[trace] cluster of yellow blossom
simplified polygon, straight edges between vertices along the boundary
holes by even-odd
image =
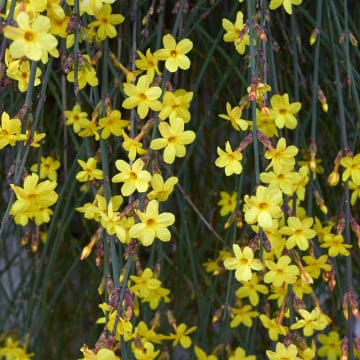
[[[310,196],[314,197],[321,213],[327,214],[327,208],[319,192],[315,189],[312,194],[308,193],[309,179],[323,172],[310,145],[310,158],[306,161],[298,161],[299,150],[297,146],[288,144],[290,137],[289,130],[295,130],[298,124],[297,116],[302,107],[300,102],[291,102],[288,94],[271,94],[271,87],[259,79],[249,86],[246,94],[234,107],[226,101],[226,113],[218,115],[235,129],[230,141],[239,141],[234,148],[228,139],[225,143],[225,149],[217,147],[216,167],[223,168],[227,177],[243,174],[243,153],[256,137],[258,148],[262,161],[253,193],[240,197],[237,192],[220,191],[220,215],[243,219],[251,227],[252,235],[248,234],[241,221],[236,223],[242,231],[238,241],[232,245],[232,252],[222,248],[215,260],[209,259],[204,265],[207,272],[217,276],[227,270],[233,270],[238,286],[234,292],[234,305],[227,308],[230,317],[229,328],[241,326],[253,327],[255,318],[259,318],[263,329],[267,331],[269,339],[276,343],[272,350],[266,350],[267,359],[312,359],[318,356],[334,359],[340,356],[343,342],[338,332],[331,329],[332,319],[324,313],[313,284],[322,278],[332,293],[336,282],[334,264],[338,256],[350,256],[353,245],[344,241],[344,220],[340,217],[335,221],[322,221],[311,212],[309,216],[302,203]],[[350,204],[355,205],[360,195],[360,154],[354,154],[349,150],[344,154],[340,152],[335,162],[335,167],[328,179],[330,186],[336,186],[340,179],[349,184],[349,189],[353,191]],[[237,52],[243,55],[251,42],[249,31],[249,21],[245,21],[243,12],[237,11],[235,23],[223,18],[224,41],[233,43]],[[301,4],[302,0],[270,0],[269,9],[274,10],[282,5],[288,14],[292,14],[292,6]],[[252,102],[256,102],[256,118],[248,120],[242,115]],[[356,318],[358,313],[356,300],[350,295],[343,301],[352,298],[351,310]],[[352,219],[352,229],[359,239],[359,225]],[[261,29],[257,29],[258,37],[260,41],[267,41],[261,34]],[[219,314],[215,313],[213,321],[219,320]],[[339,174],[340,165],[344,168],[343,174]],[[348,305],[344,305],[345,318]],[[226,310],[226,306],[222,306],[220,313]]]
[[[26,342],[23,346],[20,346],[19,341],[15,340],[12,336],[7,336],[3,344],[0,344],[0,357],[9,360],[15,360],[19,359],[26,360],[30,360],[34,355],[34,353],[28,353],[27,350],[27,346]]]

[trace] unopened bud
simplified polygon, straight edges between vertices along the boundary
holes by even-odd
[[[339,214],[339,218],[336,229],[338,235],[342,233],[345,227],[345,214],[346,213],[342,212]]]
[[[334,169],[329,175],[327,179],[329,185],[333,187],[337,185],[339,185],[338,184],[340,180],[340,175],[338,170],[339,166],[337,164]]]
[[[21,240],[21,246],[23,247],[27,245],[31,235],[29,231],[26,231],[22,237]]]
[[[251,133],[249,133],[241,142],[237,150],[239,152],[243,151],[244,149],[252,143],[253,139],[253,134]]]
[[[216,310],[212,318],[212,323],[214,323],[218,321],[219,321],[219,320],[223,314],[224,310],[224,305],[223,305],[218,309]]]
[[[312,32],[310,36],[309,42],[311,46],[315,43],[319,33],[319,28],[316,26]]]
[[[314,188],[313,191],[313,193],[315,197],[316,202],[320,208],[321,211],[326,215],[328,212],[327,205],[326,207],[325,202],[324,200],[318,191]]]
[[[356,47],[358,46],[358,42],[353,33],[351,32],[349,32],[349,39],[351,44]]]
[[[317,148],[316,143],[312,140],[309,147],[310,157],[310,162],[309,160],[310,166],[310,170],[314,173],[316,173],[316,158]]]
[[[360,338],[354,338],[354,345],[359,355],[360,353]]]
[[[169,323],[174,329],[176,332],[177,327],[175,318],[172,312],[170,311],[172,310],[167,309],[165,312]]]
[[[352,288],[350,288],[348,292],[348,298],[352,312],[355,318],[359,320],[360,318],[360,313],[358,309],[358,304],[355,293],[354,292]]]
[[[348,358],[348,340],[347,336],[345,336],[341,344],[341,353],[340,360],[347,360]]]
[[[350,222],[352,231],[354,232],[358,240],[358,245],[360,248],[360,225],[359,225],[354,217],[351,217],[351,221]]]
[[[259,130],[257,130],[257,136],[259,141],[270,151],[274,150],[274,148],[269,138],[263,133]]]
[[[327,99],[324,93],[320,87],[318,89],[318,98],[322,106],[322,108],[325,113],[328,112],[328,108]]]

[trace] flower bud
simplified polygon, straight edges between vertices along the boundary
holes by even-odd
[[[319,28],[316,26],[312,32],[310,36],[309,43],[312,47],[314,45],[317,39],[319,32]]]

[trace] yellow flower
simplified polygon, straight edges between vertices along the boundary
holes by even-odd
[[[79,182],[84,182],[91,181],[95,179],[99,180],[103,179],[103,171],[99,169],[96,169],[97,160],[94,158],[89,158],[86,162],[86,163],[82,160],[79,159],[77,160],[79,164],[83,170],[77,173],[76,178]]]
[[[143,148],[143,144],[135,138],[133,139],[128,136],[125,132],[126,131],[122,130],[122,134],[123,138],[122,146],[124,150],[128,151],[128,156],[129,160],[134,161],[136,157],[137,154],[142,155],[146,154],[147,150]]]
[[[98,132],[98,128],[95,122],[95,119],[91,121],[87,120],[81,122],[81,129],[78,133],[79,136],[82,137],[90,137],[94,136],[94,137],[97,142],[100,138],[100,136]]]
[[[1,346],[0,347],[0,358],[8,360],[29,360],[36,354],[32,353],[27,353],[27,346],[26,342],[22,347],[20,347],[19,342],[20,341],[14,340],[10,337],[7,337],[5,343]],[[2,333],[2,336],[4,336],[4,333]]]
[[[58,56],[57,46],[58,42],[56,38],[51,34],[49,33],[50,27],[50,21],[48,17],[41,15],[37,16],[32,22],[27,12],[21,12],[17,15],[16,20],[18,27],[9,26],[5,26],[3,30],[6,38],[13,40],[13,41],[10,45],[9,50],[11,55],[15,60],[24,57],[24,56],[31,60],[37,61],[41,60],[43,63],[47,63],[49,52],[54,58]]]
[[[40,171],[39,168],[39,164],[33,164],[29,169],[33,172],[39,172],[40,178],[41,179],[45,179],[47,178],[53,181],[57,181],[57,174],[56,170],[58,170],[60,166],[60,161],[57,160],[50,156],[45,157],[41,155],[40,167]]]
[[[274,119],[275,123],[278,128],[283,128],[285,127],[290,129],[294,129],[297,125],[297,118],[293,115],[300,111],[301,107],[301,103],[297,102],[289,103],[289,98],[288,94],[281,95],[275,94],[270,100],[271,107],[270,112],[270,116]]]
[[[180,343],[181,346],[186,349],[190,347],[192,342],[190,337],[188,335],[195,331],[196,330],[196,326],[190,327],[192,328],[187,329],[187,326],[183,323],[182,322],[179,326],[175,326],[175,333],[171,333],[168,335],[164,335],[160,337],[165,340],[171,339],[169,340],[173,340],[172,346],[174,347],[178,345]]]
[[[151,181],[151,174],[146,170],[142,170],[145,165],[142,159],[138,159],[131,165],[123,160],[117,160],[115,163],[116,168],[121,172],[112,177],[112,182],[116,183],[119,182],[123,182],[121,189],[122,195],[127,196],[131,195],[136,189],[139,192],[146,192],[149,186],[149,182]]]
[[[302,2],[302,0],[271,0],[271,1],[269,5],[269,9],[274,10],[283,5],[284,8],[287,13],[291,15],[292,13],[292,5],[300,5]]]
[[[225,216],[234,211],[236,207],[237,203],[237,192],[234,192],[231,194],[221,190],[220,195],[221,199],[218,201],[217,205],[221,206],[220,213],[221,216]]]
[[[306,264],[304,268],[305,271],[313,278],[319,278],[321,270],[323,270],[327,272],[331,271],[332,267],[331,266],[328,262],[328,256],[325,254],[317,258],[312,257],[314,256],[303,256],[302,258]]]
[[[296,190],[296,186],[302,179],[301,175],[295,171],[291,171],[291,168],[283,167],[282,166],[280,170],[277,166],[272,173],[272,171],[262,172],[260,175],[260,181],[268,185],[269,188],[278,188],[285,194],[289,196],[293,195]]]
[[[281,256],[276,263],[271,260],[265,260],[265,264],[269,271],[265,274],[264,279],[264,283],[271,283],[275,287],[280,287],[284,284],[293,284],[296,282],[299,271],[296,265],[289,265],[291,261],[290,256]]]
[[[244,131],[248,129],[248,122],[245,120],[241,119],[242,114],[242,110],[240,106],[236,106],[233,108],[231,108],[231,104],[227,101],[226,106],[227,114],[219,114],[219,117],[224,119],[230,121],[234,129],[239,131],[240,130]]]
[[[118,320],[115,337],[115,338],[118,342],[122,336],[126,342],[131,340],[137,335],[134,332],[133,326],[130,320],[121,316],[117,317],[117,311],[112,311],[109,316],[109,319],[107,325],[107,329],[111,332],[113,331],[114,325],[117,318],[118,318]],[[96,322],[99,322],[100,318],[99,320]]]
[[[301,220],[297,217],[288,217],[288,226],[285,226],[280,229],[280,233],[288,236],[286,243],[286,248],[291,249],[298,245],[300,250],[304,251],[309,248],[309,239],[316,237],[316,232],[311,227],[313,223],[313,219],[309,217],[305,218]]]
[[[180,118],[186,123],[190,122],[191,116],[189,111],[190,103],[193,97],[193,92],[187,92],[183,89],[178,89],[174,92],[166,91],[164,95],[162,100],[163,104],[163,108],[161,110],[158,117],[162,120],[169,118],[170,120],[174,118]]]
[[[89,121],[88,119],[88,115],[86,112],[82,112],[79,104],[75,104],[72,110],[68,110],[64,111],[64,116],[66,120],[65,124],[69,126],[72,125],[73,127],[74,132],[77,133],[82,129],[82,124],[87,121]]]
[[[27,90],[29,81],[30,71],[30,61],[21,59],[19,60],[15,60],[11,57],[10,52],[7,48],[5,54],[5,63],[7,67],[6,74],[9,78],[18,81],[18,88],[21,92],[25,92]],[[41,70],[37,66],[36,70],[34,82],[34,86],[38,86],[41,82],[39,78],[41,75]]]
[[[36,224],[39,225],[49,222],[52,211],[48,208],[55,204],[58,198],[58,194],[54,190],[57,185],[58,184],[54,181],[47,180],[39,183],[39,176],[34,173],[25,177],[23,188],[10,183],[11,190],[13,190],[17,198],[17,200],[11,205],[10,214],[13,215],[16,223],[25,226],[29,221],[34,219]]]
[[[150,49],[148,48],[146,51],[146,55],[144,55],[141,51],[137,50],[137,53],[140,58],[140,59],[135,60],[135,64],[138,69],[145,71],[149,79],[149,81],[152,81],[155,75],[155,74],[160,75],[161,73],[158,68],[158,63],[159,59],[154,55],[152,54]]]
[[[69,24],[70,18],[69,16],[64,16],[64,18],[60,19],[57,17],[52,13],[47,13],[48,18],[49,17],[51,24],[50,33],[56,36],[58,36],[65,39],[68,35],[67,31],[66,31]]]
[[[63,20],[65,17],[65,13],[63,7],[60,3],[59,0],[47,0],[46,2],[46,6],[47,16],[55,18],[59,20]]]
[[[84,358],[80,360],[120,360],[120,357],[116,356],[113,350],[104,347],[95,353],[93,350],[89,349],[85,343],[84,346],[79,350],[83,353],[84,357]]]
[[[230,323],[230,328],[234,328],[242,324],[243,324],[247,327],[252,327],[253,323],[253,322],[252,318],[257,317],[258,317],[259,313],[257,311],[253,311],[253,310],[252,306],[248,305],[243,306],[239,303],[237,308],[232,307],[231,310],[231,315],[232,319]]]
[[[128,219],[124,217],[120,218],[119,213],[115,211],[120,205],[113,203],[112,198],[107,207],[106,207],[106,211],[101,211],[100,216],[101,214],[101,224],[106,231],[110,236],[115,234],[118,239],[123,243],[128,243],[127,224]],[[134,224],[133,220],[130,226]],[[134,218],[129,218],[130,220]],[[106,205],[106,201],[104,205]],[[122,196],[121,201],[122,203]]]
[[[267,286],[263,285],[264,284],[259,284],[259,279],[256,273],[253,273],[251,279],[247,281],[241,281],[241,287],[236,290],[235,294],[239,299],[246,298],[248,297],[250,302],[252,306],[257,306],[259,302],[259,297],[258,293],[267,294],[268,290]]]
[[[126,19],[120,14],[112,14],[112,9],[110,4],[104,4],[99,11],[96,12],[95,15],[96,20],[88,24],[88,27],[98,27],[97,34],[97,38],[100,42],[108,38],[112,38],[116,37],[117,33],[116,29],[114,25],[120,24]]]
[[[151,328],[149,329],[147,325],[144,321],[140,321],[137,325],[137,333],[142,339],[143,340],[149,341],[156,344],[160,344],[161,343],[161,339],[159,337],[160,334],[155,333],[155,331]]]
[[[124,83],[124,92],[128,97],[123,101],[122,106],[126,109],[131,109],[137,107],[137,112],[140,118],[143,119],[148,115],[149,109],[156,111],[161,111],[162,106],[159,100],[158,100],[161,95],[162,91],[159,86],[150,86],[151,81],[149,79],[146,75],[142,75],[138,80],[136,85],[129,83]]]
[[[249,355],[247,356],[245,351],[243,348],[239,347],[237,347],[234,352],[228,359],[229,360],[256,360],[256,356],[254,355]]]
[[[186,149],[185,145],[191,144],[195,138],[195,134],[193,131],[189,130],[184,131],[184,121],[180,118],[174,118],[170,120],[170,124],[164,121],[160,122],[158,126],[159,131],[162,138],[156,138],[151,141],[150,148],[154,150],[159,150],[164,148],[163,157],[166,164],[171,164],[175,161],[175,157],[185,157],[186,153]]]
[[[224,151],[218,146],[217,148],[217,152],[219,156],[215,161],[216,166],[221,168],[225,168],[225,172],[226,176],[229,176],[233,174],[240,174],[242,171],[242,166],[241,162],[242,158],[242,153],[236,150],[234,151],[233,152],[229,141],[228,140],[225,144],[225,151]]]
[[[324,242],[319,246],[322,248],[328,248],[328,255],[331,257],[335,257],[339,255],[339,253],[345,256],[350,256],[350,252],[346,249],[353,247],[352,246],[351,244],[344,244],[344,240],[343,235],[339,234],[338,234],[329,233],[324,235]]]
[[[321,318],[321,313],[318,307],[315,307],[311,312],[311,313],[304,309],[299,309],[298,311],[302,318],[302,319],[298,320],[296,323],[291,325],[291,330],[298,329],[302,328],[304,336],[312,336],[314,332],[314,330],[324,330],[328,323],[322,316]]]
[[[149,200],[155,199],[159,201],[167,201],[167,200],[169,196],[173,191],[174,187],[178,182],[178,178],[174,176],[173,176],[169,178],[164,182],[164,180],[161,175],[162,174],[154,174],[151,180],[151,186],[153,190],[149,193],[148,192],[147,196]]]
[[[254,196],[245,195],[244,199],[245,203],[244,206],[245,220],[249,225],[258,223],[259,226],[265,229],[271,228],[274,220],[280,218],[282,215],[282,211],[280,207],[282,200],[282,195],[281,191],[277,188],[272,189],[262,186],[258,186],[256,190],[256,195]]]
[[[346,181],[350,178],[356,185],[360,185],[360,154],[358,154],[353,157],[349,156],[342,157],[340,161],[340,163],[345,169],[345,170],[342,175],[342,181]]]
[[[294,344],[290,344],[287,348],[284,344],[280,343],[277,343],[275,353],[274,351],[266,350],[266,354],[269,360],[301,360],[301,358],[297,356],[298,353],[297,348]]]
[[[78,83],[79,89],[82,89],[88,84],[93,87],[97,86],[98,84],[98,80],[95,69],[92,67],[90,58],[87,54],[81,56],[80,60],[79,58],[78,67]],[[67,80],[72,83],[76,82],[75,81],[75,74],[74,70],[71,70],[67,75]],[[75,66],[74,64],[73,67]]]
[[[351,205],[355,205],[357,200],[360,198],[360,184],[357,184],[352,181],[349,181],[349,189],[352,190],[353,190],[351,194]]]
[[[213,355],[214,354],[207,355],[205,351],[196,345],[194,347],[194,352],[197,360],[216,360],[218,359],[217,356]]]
[[[18,119],[10,119],[8,113],[4,111],[1,116],[0,137],[0,149],[1,149],[8,145],[13,146],[15,146],[17,141],[26,139],[25,138],[21,133],[21,121]]]
[[[183,39],[177,43],[174,37],[170,34],[166,34],[163,38],[163,44],[164,48],[158,50],[153,54],[160,60],[165,60],[165,68],[170,72],[176,72],[179,68],[185,70],[189,69],[191,64],[190,59],[185,55],[193,48],[193,43],[188,39]]]
[[[268,330],[269,338],[273,341],[277,341],[279,337],[279,335],[281,335],[285,336],[288,332],[288,328],[278,323],[276,318],[272,319],[263,314],[262,313],[259,317],[264,327]]]
[[[224,260],[224,265],[226,269],[231,270],[235,270],[235,278],[239,281],[246,281],[251,280],[253,275],[251,270],[261,271],[263,267],[259,259],[254,259],[254,255],[253,251],[250,247],[246,246],[241,250],[240,246],[236,244],[233,244],[233,250],[235,257],[230,257]]]
[[[284,169],[292,169],[295,163],[295,157],[298,152],[298,148],[294,145],[286,146],[286,139],[282,137],[278,141],[276,147],[270,150],[266,151],[264,155],[266,159],[271,160],[270,164],[267,166],[266,170],[273,167],[274,171],[280,173]]]
[[[102,139],[106,139],[112,134],[116,136],[121,136],[122,134],[123,128],[127,127],[130,121],[121,119],[121,112],[118,110],[113,110],[112,112],[105,117],[100,119],[98,129],[102,129],[101,136]]]
[[[239,10],[236,15],[236,19],[234,25],[230,20],[226,19],[227,18],[222,19],[222,26],[226,32],[223,37],[224,42],[233,42],[236,49],[239,54],[244,54],[245,50],[246,50],[246,46],[250,44],[249,34],[249,30],[246,28],[244,32],[243,13]]]
[[[40,145],[39,142],[46,137],[46,133],[38,133],[36,130],[31,136],[31,129],[27,129],[24,135],[22,134],[21,133],[21,137],[24,137],[24,144],[26,145],[30,139],[31,143],[31,147],[37,148],[41,146]]]
[[[342,341],[337,331],[330,331],[328,335],[324,334],[318,334],[318,339],[319,343],[323,346],[319,347],[319,348],[317,352],[319,357],[325,357],[329,360],[336,360],[340,358],[341,352],[341,345]]]
[[[157,200],[151,200],[148,204],[145,213],[137,209],[136,214],[139,218],[140,222],[132,226],[129,231],[129,235],[134,238],[138,238],[143,246],[148,246],[152,244],[155,238],[157,238],[162,241],[166,242],[170,241],[171,235],[170,231],[166,228],[174,224],[175,220],[175,216],[171,212],[166,212],[159,214],[159,204]]]
[[[154,346],[151,342],[147,341],[141,341],[141,345],[138,347],[137,345],[133,347],[133,352],[136,360],[151,360],[156,359],[160,352],[160,350],[155,350]]]
[[[273,137],[274,136],[278,137],[278,130],[275,123],[274,118],[271,117],[269,111],[267,111],[256,109],[256,124],[257,128],[269,138]]]
[[[161,301],[164,300],[164,302],[169,302],[170,300],[168,296],[171,290],[161,287],[161,281],[154,277],[153,271],[149,268],[146,268],[140,276],[131,275],[129,279],[135,283],[130,287],[130,291],[144,302],[149,302],[150,308],[153,310],[157,309]]]

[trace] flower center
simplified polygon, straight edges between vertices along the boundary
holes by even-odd
[[[260,203],[258,207],[259,207],[260,210],[266,210],[268,208],[268,204],[264,202],[263,202],[261,203]]]
[[[146,226],[149,227],[154,227],[156,225],[156,221],[152,218],[148,219],[146,221]]]
[[[279,112],[281,115],[286,115],[287,114],[287,110],[285,109],[280,109]]]
[[[129,174],[129,178],[132,180],[136,180],[137,179],[137,175],[136,172],[131,171]]]
[[[177,51],[176,50],[172,50],[171,49],[170,54],[172,57],[176,57],[177,55]]]
[[[140,93],[139,96],[140,100],[143,101],[147,100],[147,95],[146,97],[145,93]]]
[[[26,33],[25,31],[24,37],[26,41],[30,42],[34,41],[34,36],[32,32],[28,31]]]
[[[249,259],[243,258],[240,260],[240,264],[243,265],[248,265],[248,260]]]

